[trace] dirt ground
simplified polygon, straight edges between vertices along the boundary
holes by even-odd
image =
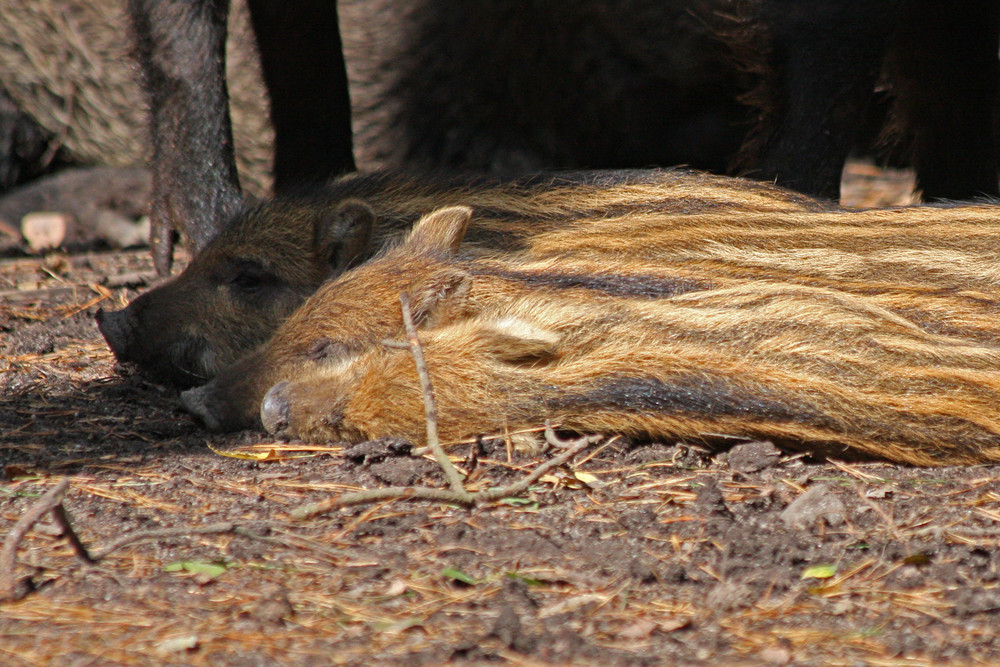
[[[446,486],[433,460],[409,456],[401,443],[375,442],[350,449],[276,442],[256,433],[212,436],[180,408],[176,394],[117,367],[92,322],[95,310],[121,307],[154,280],[146,250],[0,258],[0,540],[0,581],[20,598],[0,604],[0,663],[8,665],[541,664],[649,665],[658,664],[994,664],[1000,657],[1000,524],[1000,469],[993,467],[918,469],[878,463],[852,464],[785,456],[766,443],[739,443],[727,453],[713,454],[676,442],[633,445],[608,438],[543,476],[524,493],[470,509],[424,500],[379,501],[296,520],[294,509],[347,491],[395,485]],[[448,447],[473,490],[516,481],[552,455],[530,458],[510,454],[501,439]],[[69,480],[61,506],[94,563],[84,562],[48,514],[17,542],[12,529],[62,480]],[[901,181],[857,165],[853,170],[855,203],[874,204],[899,196]]]

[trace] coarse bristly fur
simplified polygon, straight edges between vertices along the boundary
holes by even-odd
[[[286,318],[326,281],[400,238],[419,217],[442,206],[460,204],[472,207],[476,216],[465,241],[467,246],[511,250],[523,248],[532,236],[584,220],[622,216],[660,216],[701,211],[762,212],[787,209],[816,210],[823,205],[809,198],[765,184],[678,170],[638,170],[554,173],[509,180],[492,178],[412,176],[396,173],[357,175],[338,179],[321,190],[248,205],[194,257],[184,272],[170,281],[143,294],[122,311],[98,314],[99,327],[120,361],[134,363],[155,379],[184,387],[202,384],[270,337]]]
[[[789,449],[853,458],[861,455],[926,466],[1000,460],[1000,348],[971,338],[932,334],[861,297],[823,288],[763,282],[689,293],[667,299],[630,303],[586,302],[532,293],[473,316],[423,331],[423,346],[437,402],[441,437],[447,440],[537,426],[548,419],[571,431],[619,433],[643,439],[662,438],[714,443],[766,437]],[[409,350],[375,344],[361,351],[311,365],[303,376],[274,386],[264,402],[264,422],[278,433],[313,441],[360,441],[396,435],[418,442],[426,440],[421,389]]]
[[[469,256],[460,247],[472,211],[454,206],[424,217],[402,244],[327,284],[283,325],[271,342],[203,387],[185,394],[185,404],[214,428],[259,426],[254,412],[270,386],[262,419],[271,431],[309,439],[363,439],[385,435],[423,438],[419,388],[409,353],[382,345],[403,332],[397,295],[409,291],[425,343],[445,439],[539,424],[549,418],[572,430],[729,442],[736,438],[770,438],[788,448],[847,456],[866,456],[924,465],[991,461],[999,456],[1000,423],[992,417],[1000,375],[1000,329],[995,322],[1000,303],[1000,225],[995,204],[858,211],[810,209],[758,212],[713,211],[694,204],[690,215],[649,216],[638,212],[585,220],[535,236],[520,253]]]

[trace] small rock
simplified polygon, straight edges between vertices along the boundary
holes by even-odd
[[[769,665],[786,665],[790,663],[792,658],[791,654],[787,649],[778,647],[769,647],[761,650],[760,655],[762,662]]]
[[[728,518],[732,518],[732,515],[725,503],[717,481],[714,477],[703,476],[697,480],[695,507],[699,510],[710,514]]]
[[[658,629],[658,624],[646,619],[638,618],[628,625],[627,625],[618,632],[618,637],[623,639],[638,640],[646,639],[652,634],[654,630]]]
[[[70,219],[68,215],[57,212],[33,212],[24,216],[21,221],[21,233],[32,251],[39,252],[49,249],[59,247],[65,239]]]
[[[752,590],[744,584],[733,582],[720,582],[705,596],[705,608],[722,613],[747,607],[752,603]]]
[[[853,609],[854,605],[848,600],[841,600],[834,603],[828,608],[828,613],[832,615],[842,616],[848,614]]]
[[[408,585],[405,579],[394,579],[383,594],[386,597],[397,597],[402,595],[408,591]]]
[[[979,588],[964,588],[951,592],[949,597],[954,603],[954,614],[961,618],[967,617],[975,614],[986,613],[996,614],[1000,609],[1000,591],[994,589],[990,590]]]
[[[631,579],[644,583],[649,583],[657,580],[657,573],[649,563],[639,558],[634,558],[629,561],[628,568],[628,573]]]
[[[343,453],[344,457],[353,462],[364,465],[369,465],[383,461],[387,459],[405,456],[409,456],[412,446],[409,442],[398,438],[391,438],[387,437],[371,441],[366,441],[345,449]]]
[[[273,626],[280,625],[294,615],[294,608],[288,598],[287,591],[281,588],[265,592],[267,593],[258,602],[249,609],[250,616],[261,624]]]
[[[640,532],[655,524],[658,518],[656,512],[652,508],[646,507],[645,508],[628,510],[621,513],[617,518],[618,523],[627,529],[634,532]]]
[[[199,644],[199,640],[197,635],[183,635],[166,640],[156,645],[157,651],[162,654],[167,654],[193,650],[197,648]]]
[[[369,465],[369,470],[376,479],[392,486],[411,486],[420,482],[427,475],[441,472],[435,463],[424,459],[415,459],[406,457],[402,458],[389,459]]]
[[[768,440],[737,445],[728,452],[728,463],[732,469],[745,474],[759,471],[775,465],[780,459],[782,452]]]
[[[113,247],[122,248],[147,245],[150,231],[149,216],[145,216],[136,222],[116,211],[108,209],[100,209],[96,216],[95,227],[95,235]]]
[[[790,528],[805,529],[815,524],[818,520],[822,520],[832,527],[841,526],[845,520],[846,508],[838,496],[826,484],[818,484],[804,493],[786,507],[780,515],[781,520]]]
[[[660,622],[658,625],[658,629],[662,632],[667,632],[667,633],[686,628],[691,627],[691,619],[687,618],[673,618]]]
[[[510,605],[504,605],[491,630],[490,634],[498,638],[505,647],[512,647],[518,642],[523,630],[521,621],[516,611]]]

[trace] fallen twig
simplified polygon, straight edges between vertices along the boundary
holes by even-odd
[[[194,535],[236,533],[240,529],[240,525],[230,522],[221,522],[204,526],[185,526],[172,528],[154,529],[137,531],[123,535],[95,551],[92,556],[95,561],[102,559],[121,547],[138,542]]]
[[[93,558],[86,548],[73,528],[69,515],[62,503],[58,503],[52,510],[53,517],[60,528],[62,536],[66,537],[78,558],[84,562],[90,564],[95,562]]]
[[[79,292],[86,290],[87,286],[75,285],[69,286],[59,286],[43,288],[22,290],[18,289],[6,290],[0,291],[0,299],[9,303],[18,303],[46,299],[53,299],[67,295],[74,295]]]
[[[67,537],[77,557],[84,563],[92,565],[124,546],[139,542],[197,535],[231,533],[253,539],[273,541],[263,535],[258,534],[249,528],[233,522],[223,522],[201,526],[191,526],[137,531],[123,535],[93,552],[89,551],[74,530],[69,516],[62,504],[62,498],[69,484],[69,478],[63,478],[22,515],[9,532],[0,551],[0,602],[19,599],[35,588],[30,577],[15,582],[16,555],[19,545],[30,528],[51,511],[62,536]]]
[[[107,277],[104,281],[105,286],[112,289],[124,287],[143,287],[148,285],[154,281],[157,277],[155,272],[143,271],[132,271]]]
[[[290,512],[292,519],[306,519],[326,512],[335,508],[384,500],[416,498],[439,501],[469,506],[490,502],[521,493],[548,471],[571,460],[575,455],[602,439],[599,435],[586,436],[570,441],[561,440],[550,425],[546,425],[545,436],[548,443],[555,448],[564,450],[562,454],[540,465],[529,475],[520,481],[504,486],[477,492],[469,492],[463,487],[460,475],[448,458],[439,441],[437,427],[437,413],[430,378],[411,314],[408,295],[404,293],[400,296],[401,305],[411,353],[414,359],[423,392],[427,430],[428,447],[447,476],[451,488],[447,490],[427,487],[389,487],[344,494],[298,507]]]
[[[29,507],[11,529],[4,541],[3,546],[0,550],[0,601],[7,601],[17,599],[25,594],[31,588],[30,579],[26,586],[18,586],[19,582],[15,581],[16,555],[18,547],[30,528],[44,516],[60,504],[62,497],[69,485],[69,478],[63,478],[51,489],[44,494],[33,506]]]
[[[592,435],[582,437],[567,446],[562,454],[541,464],[527,477],[519,481],[506,486],[480,492],[475,495],[478,502],[490,502],[505,497],[517,495],[526,489],[550,470],[567,462],[593,444],[600,441],[603,437],[599,435]]]
[[[387,487],[343,494],[321,501],[301,506],[290,512],[292,519],[307,519],[329,511],[335,508],[393,499],[408,499],[412,498],[439,501],[470,506],[492,502],[521,493],[549,471],[565,463],[596,442],[604,436],[593,435],[581,438],[567,447],[560,455],[541,464],[529,475],[523,479],[505,486],[493,488],[478,492],[465,492],[460,495],[449,489],[438,489],[427,487]]]
[[[464,505],[471,502],[471,498],[463,486],[461,477],[448,458],[440,443],[437,426],[437,411],[431,381],[413,320],[408,293],[404,292],[400,296],[402,314],[411,353],[415,363],[422,390],[425,409],[427,437],[428,445],[440,467],[444,472],[452,491]]]

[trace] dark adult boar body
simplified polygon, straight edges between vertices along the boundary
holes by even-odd
[[[457,3],[444,0],[310,0],[292,3],[251,0],[249,6],[259,45],[275,129],[275,180],[278,188],[320,182],[355,168],[344,51],[351,81],[360,161],[364,167],[457,169],[508,174],[549,169],[638,167],[683,164],[722,171],[741,143],[746,110],[737,100],[744,78],[711,24],[729,0],[565,0],[527,5],[478,0]],[[169,264],[170,229],[181,229],[200,247],[219,230],[240,197],[232,161],[222,49],[226,25],[225,0],[131,0],[129,5],[152,115],[154,189],[153,218],[157,265],[163,271]],[[343,51],[337,29],[344,28]]]
[[[819,393],[816,419],[842,418],[832,412],[879,398],[874,394],[839,402],[838,373],[873,378],[896,388],[882,397],[905,406],[906,374],[919,371],[932,378],[931,360],[968,347],[979,350],[966,363],[956,356],[959,372],[990,374],[1000,336],[995,316],[1000,306],[1000,281],[995,267],[1000,254],[1000,206],[927,206],[865,211],[825,208],[807,200],[792,206],[740,209],[698,200],[693,193],[684,205],[665,212],[639,205],[575,221],[531,236],[523,251],[496,256],[469,255],[459,250],[465,223],[459,208],[443,209],[422,219],[404,243],[327,283],[284,323],[269,343],[218,375],[210,384],[184,394],[184,403],[213,429],[259,428],[258,408],[270,386],[347,366],[351,382],[376,367],[353,362],[403,331],[397,296],[408,291],[418,323],[435,330],[492,313],[476,327],[489,329],[509,309],[513,318],[575,340],[590,328],[607,335],[609,348],[592,347],[576,363],[602,368],[605,352],[619,360],[597,375],[627,372],[629,355],[613,345],[616,339],[632,341],[632,364],[660,365],[657,354],[683,333],[692,347],[675,361],[697,379],[704,358],[748,359],[746,368],[757,373],[750,385],[768,379],[773,406],[795,396],[774,391],[786,380],[800,384],[806,376],[783,366],[782,359],[809,367],[813,384],[795,390]],[[512,404],[503,404],[504,370],[494,368],[482,377],[498,379],[499,385],[466,377],[470,393],[483,384],[496,419],[510,412],[517,423],[571,414],[574,426],[584,427],[583,405],[558,405],[549,400],[544,367],[524,387],[537,383],[538,412],[522,411],[533,399],[529,389]],[[270,429],[311,438],[348,436],[334,429],[321,436],[323,420],[339,423],[340,412],[314,413],[327,398],[332,406],[350,398],[352,390],[320,395],[304,421],[296,422],[294,402],[314,389],[292,394],[282,389],[265,404],[264,419]],[[874,451],[876,425],[857,441],[847,421],[811,437],[830,445],[906,461],[903,454]],[[708,410],[712,393],[706,389],[691,408],[689,427],[713,434]],[[658,426],[644,432],[639,415],[608,429],[654,436],[691,435],[695,432]],[[904,337],[898,364],[865,353],[865,346]],[[785,418],[790,440],[806,439],[793,404]],[[754,413],[752,390],[725,399],[752,401],[740,419],[771,418]],[[971,405],[946,402],[952,390],[946,373],[940,386],[945,406],[959,412]],[[699,386],[675,386],[657,374],[665,392],[700,393]],[[563,313],[565,324],[531,314],[531,309]],[[594,375],[592,409],[601,411],[601,384]],[[778,437],[777,431],[746,429],[745,437]],[[584,385],[565,386],[555,376],[549,385],[573,394]],[[654,413],[663,395],[652,392],[647,408]],[[639,383],[633,397],[641,413],[644,388]],[[472,427],[472,416],[455,428],[492,430],[494,426]],[[727,380],[721,367],[707,367],[706,374]],[[356,428],[349,437],[369,437],[368,426]],[[372,406],[386,415],[394,410],[389,402]],[[456,368],[469,368],[470,359],[456,359]],[[470,338],[462,338],[473,350],[482,348]],[[762,318],[759,336],[753,327],[754,318]],[[690,326],[682,324],[685,312],[693,318]],[[731,180],[737,193],[746,182]],[[905,409],[890,418],[906,420]],[[749,304],[745,318],[737,304]],[[758,357],[771,348],[774,358]]]
[[[744,173],[816,195],[836,198],[844,161],[862,129],[879,76],[895,98],[892,114],[900,134],[910,143],[920,185],[928,199],[961,198],[997,193],[997,59],[1000,0],[945,3],[929,0],[754,0],[750,1],[572,0],[525,5],[478,0],[343,0],[338,4],[317,0],[281,5],[270,0],[250,1],[276,128],[276,178],[278,185],[318,181],[353,168],[356,159],[367,167],[427,166],[503,172],[548,169],[688,165],[724,171],[751,130],[739,164]],[[152,111],[156,142],[154,211],[157,267],[168,268],[171,226],[185,230],[198,248],[219,230],[240,197],[230,147],[221,48],[226,2],[130,0]],[[352,90],[358,155],[352,157],[345,60]],[[755,123],[737,98],[759,82],[753,101],[762,109]],[[750,65],[737,65],[730,51],[734,43]],[[337,30],[344,28],[344,59]]]
[[[889,91],[891,127],[898,162],[913,165],[925,200],[963,199],[998,194],[998,88],[1000,84],[1000,1],[996,0],[850,0],[842,3],[825,0],[755,0],[756,11],[748,21],[750,36],[742,52],[761,75],[758,88],[748,99],[761,109],[740,159],[744,173],[821,197],[837,197],[843,165],[862,128],[877,84]]]
[[[735,9],[732,0],[550,0],[546,2],[514,3],[474,0],[459,3],[442,0],[369,0],[360,4],[339,4],[351,85],[360,89],[356,96],[358,160],[372,159],[364,152],[376,148],[375,163],[390,167],[444,168],[516,174],[542,170],[581,168],[628,168],[685,164],[701,169],[724,170],[742,141],[747,113],[736,98],[750,83],[739,70],[721,33],[733,24],[722,15]],[[369,45],[356,39],[367,23]],[[370,61],[383,63],[381,71],[368,70]]]
[[[732,211],[819,207],[808,198],[762,184],[680,171],[583,172],[531,177],[516,180],[411,178],[390,174],[346,177],[304,198],[281,198],[247,207],[195,256],[185,271],[173,280],[139,297],[124,311],[97,316],[102,332],[120,361],[134,362],[155,378],[185,387],[200,384],[270,337],[280,324],[326,280],[365,258],[414,223],[419,216],[445,204],[471,205],[478,216],[468,239],[482,247],[512,250],[530,243],[532,237],[577,220],[611,216],[622,210],[647,211],[667,215],[705,206]]]

